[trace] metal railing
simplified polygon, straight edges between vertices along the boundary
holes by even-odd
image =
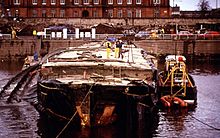
[[[220,40],[220,34],[194,34],[190,35],[184,34],[185,35],[169,34],[158,34],[154,35],[150,35],[141,37],[129,36],[129,39],[138,40],[174,40]],[[90,37],[81,37],[77,38],[76,39],[75,34],[68,34],[66,39],[64,39],[61,37],[52,37],[51,34],[46,34],[46,36],[44,36],[40,37],[44,40],[103,40],[107,38],[108,37],[113,37],[118,38],[125,37],[128,35],[122,34],[96,34],[95,39],[93,39]],[[11,34],[0,34],[0,40],[3,39],[12,39],[11,36]],[[17,36],[17,39],[33,39],[33,36]]]
[[[75,34],[68,34],[67,36],[67,40],[103,40],[107,38],[108,37],[112,37],[119,38],[125,36],[122,34],[96,34],[95,39],[93,39],[90,37],[82,37],[76,38]],[[52,37],[51,34],[47,34],[47,35],[42,37],[43,39],[50,40],[66,40],[62,38]]]
[[[198,34],[186,35],[168,34],[158,34],[156,35],[151,35],[143,37],[139,37],[131,36],[129,37],[134,39],[132,40],[138,40],[140,39],[145,40],[143,39],[150,40],[155,40],[153,39],[162,40],[220,40],[220,34]],[[76,39],[75,34],[68,34],[67,36],[67,40],[102,40],[106,39],[108,37],[113,37],[117,38],[126,37],[126,35],[124,34],[96,34],[96,35],[95,39],[93,39],[90,37],[83,37],[77,38]],[[52,40],[57,40],[62,39],[63,41],[63,38],[52,38],[50,34],[47,34],[45,38],[44,36],[43,39]]]
[[[152,40],[150,39],[165,40],[220,40],[220,34],[198,34],[186,35],[170,34],[159,34],[155,35],[151,35],[143,37],[136,38],[135,36],[135,40],[141,39]]]
[[[11,34],[0,34],[0,39],[11,39]]]

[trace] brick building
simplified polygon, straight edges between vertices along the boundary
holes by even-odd
[[[90,18],[142,18],[140,19],[149,18],[167,18],[171,16],[170,0],[3,0],[2,7],[5,17],[11,17],[34,18]]]
[[[4,15],[3,14],[3,8],[4,4],[3,6],[3,0],[0,0],[0,16]]]

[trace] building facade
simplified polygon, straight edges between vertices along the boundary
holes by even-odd
[[[4,3],[3,5],[3,0],[0,0],[0,15],[2,18],[3,14],[3,9]]]
[[[130,18],[167,18],[171,16],[170,0],[5,0],[2,4],[2,10],[5,17],[11,17],[34,18],[94,18],[92,19],[99,18],[125,18],[123,19]]]

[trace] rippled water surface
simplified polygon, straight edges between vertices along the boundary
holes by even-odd
[[[220,73],[220,66],[218,62],[212,63],[202,62],[198,62],[195,64],[189,65],[190,72],[196,83],[198,91],[198,103],[197,108],[180,110],[167,110],[163,111],[161,110],[155,115],[155,119],[150,120],[154,122],[150,126],[146,127],[147,122],[139,122],[139,125],[134,128],[129,126],[128,124],[122,124],[115,126],[99,128],[72,128],[70,127],[62,134],[66,137],[79,137],[83,138],[90,137],[100,137],[104,138],[117,137],[187,137],[204,138],[208,137],[213,138],[219,138],[220,136]],[[13,104],[6,104],[4,101],[0,100],[0,137],[55,137],[61,130],[63,126],[52,122],[49,122],[41,118],[33,106],[28,102],[22,100],[21,102]],[[0,86],[1,90],[5,83],[6,84],[10,77],[14,76],[21,68],[22,63],[14,62],[2,62],[0,65]]]

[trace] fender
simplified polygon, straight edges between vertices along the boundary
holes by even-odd
[[[167,95],[160,98],[160,99],[164,107],[169,107],[167,108],[171,107],[171,104],[172,100],[171,96]]]
[[[183,100],[177,97],[173,97],[173,100],[178,102],[181,108],[182,107],[187,107],[188,106],[187,103]]]

